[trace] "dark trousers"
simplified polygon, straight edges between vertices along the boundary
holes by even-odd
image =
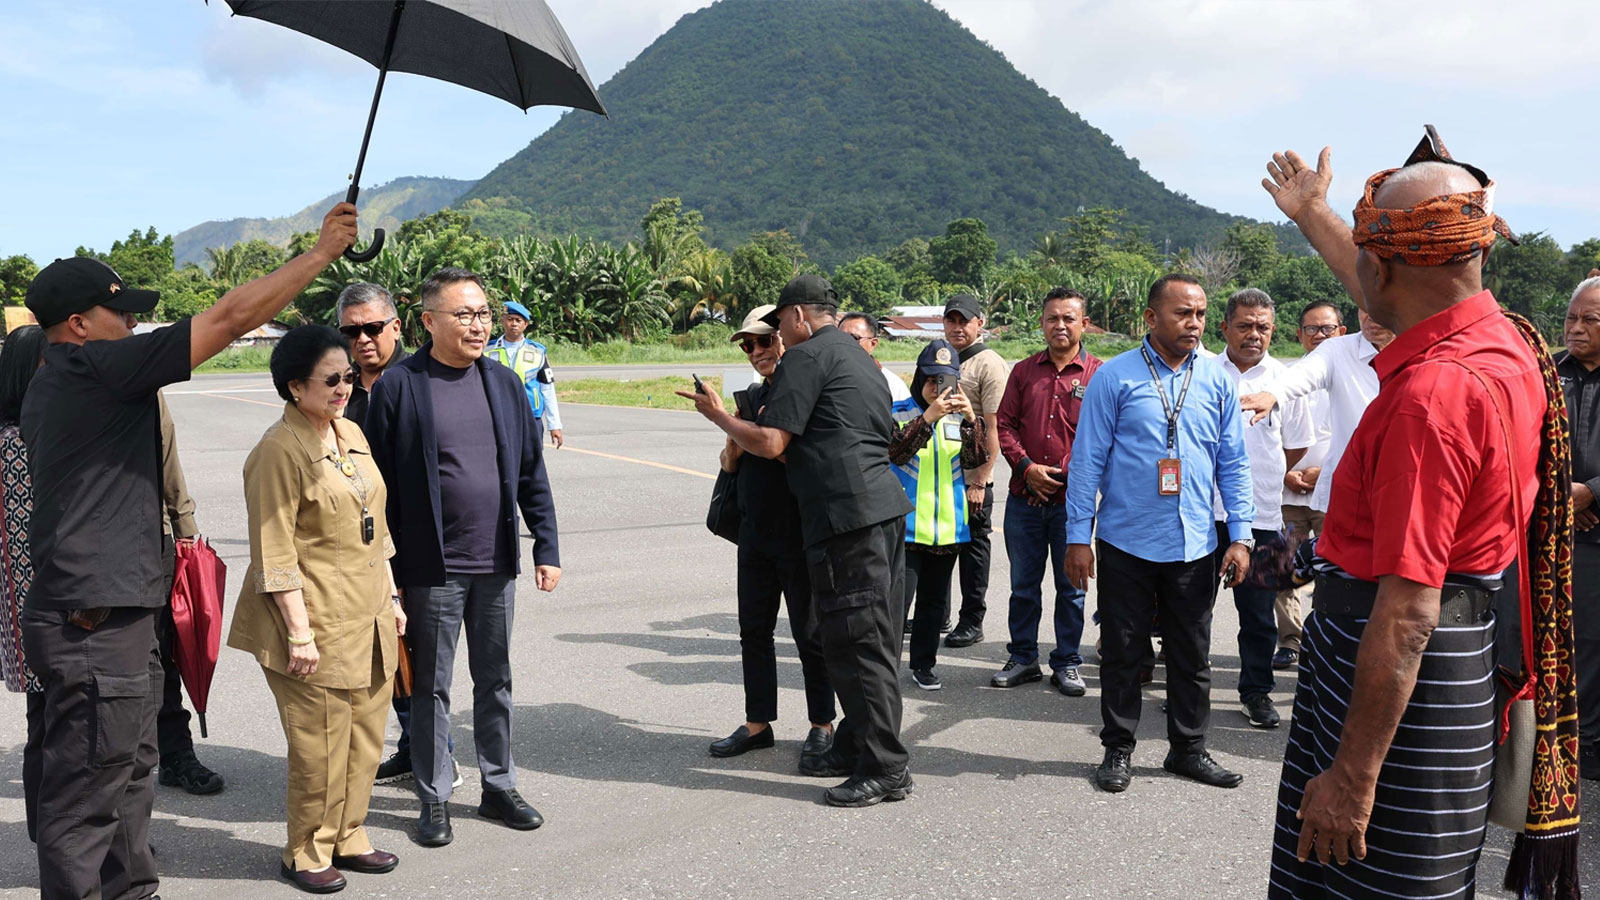
[[[23,777],[26,824],[30,841],[37,842],[37,832],[39,785],[43,772],[44,704],[45,698],[44,692],[28,692],[26,696],[26,724],[27,734],[23,757]]]
[[[411,754],[411,695],[402,696],[397,694],[392,697],[391,703],[400,732],[396,745],[396,754],[403,758],[409,758]],[[453,737],[447,734],[446,739],[447,751],[453,755]]]
[[[958,557],[958,553],[933,553],[907,545],[905,552],[905,595],[908,601],[914,596],[916,601],[910,645],[910,669],[931,669],[936,663],[941,627],[949,614],[951,581]]]
[[[23,611],[23,639],[27,662],[44,682],[42,755],[37,812],[37,835],[41,897],[45,900],[79,900],[90,897],[129,900],[153,896],[159,883],[149,844],[149,827],[153,803],[154,769],[157,763],[156,716],[163,676],[155,633],[156,609],[117,608],[92,632],[69,623],[63,612]]]
[[[411,750],[417,795],[424,802],[446,802],[451,795],[454,772],[448,740],[451,685],[457,648],[464,625],[473,692],[473,719],[475,743],[483,790],[504,791],[517,787],[511,756],[512,676],[509,641],[513,623],[515,578],[507,575],[447,574],[444,586],[406,587],[404,598],[413,663],[412,725],[414,740]]]
[[[959,614],[961,623],[981,626],[986,614],[992,552],[991,540],[994,488],[992,483],[985,486],[984,499],[981,506],[968,505],[968,521],[971,538],[962,548],[959,559],[959,578],[962,594],[962,600]]]
[[[157,626],[160,660],[163,670],[163,680],[160,707],[157,718],[158,749],[160,758],[167,761],[177,754],[193,751],[193,742],[189,726],[191,714],[183,705],[181,676],[174,657],[175,628],[170,604],[159,610]]]
[[[1139,671],[1149,655],[1152,618],[1159,613],[1166,656],[1169,742],[1176,753],[1203,749],[1209,718],[1210,665],[1208,656],[1215,585],[1215,560],[1211,554],[1191,562],[1150,562],[1098,541],[1099,604],[1102,630],[1101,675],[1102,745],[1132,751],[1142,706]]]
[[[1011,589],[1009,604],[1010,643],[1006,646],[1011,659],[1030,666],[1039,660],[1038,634],[1042,615],[1042,581],[1049,563],[1055,590],[1053,613],[1055,643],[1048,662],[1054,671],[1081,665],[1080,645],[1084,623],[1084,592],[1074,586],[1066,575],[1064,566],[1067,546],[1067,517],[1065,504],[1032,506],[1023,499],[1013,497],[1007,504],[1004,523],[1004,540],[1010,563]]]
[[[1278,642],[1276,611],[1277,591],[1249,587],[1241,583],[1232,592],[1240,623],[1237,641],[1240,661],[1239,696],[1243,699],[1270,693],[1276,687],[1271,661]],[[1231,543],[1225,521],[1217,524],[1218,544],[1214,556],[1219,580],[1221,576],[1222,559]],[[1253,530],[1252,535],[1259,545],[1275,538],[1275,531]],[[1216,584],[1220,590],[1220,579]]]
[[[1576,647],[1576,666],[1581,742],[1588,747],[1600,749],[1600,544],[1575,541],[1572,567],[1573,611],[1573,625]]]
[[[828,676],[812,605],[812,591],[808,569],[803,559],[771,556],[757,548],[740,545],[737,558],[738,617],[745,696],[745,715],[748,722],[770,723],[778,719],[778,691],[775,634],[781,599],[788,605],[791,630],[801,665],[810,723],[821,725],[832,722],[835,716],[834,694]]]
[[[902,709],[898,667],[903,646],[905,549],[903,517],[838,534],[805,548],[811,578],[814,602],[828,674],[845,716],[836,729],[834,746],[837,753],[856,760],[855,776],[868,777],[904,770],[910,758],[899,737]]]

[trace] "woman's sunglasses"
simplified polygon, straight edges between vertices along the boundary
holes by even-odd
[[[765,349],[771,346],[774,339],[773,335],[758,336],[753,339],[747,338],[741,341],[739,346],[747,355],[753,352],[756,347]]]
[[[343,373],[334,373],[329,375],[323,382],[328,388],[336,388],[341,382],[346,385],[353,385],[356,381],[359,373],[353,368]]]
[[[397,320],[392,317],[380,321],[340,326],[338,331],[350,340],[354,340],[363,334],[371,338],[377,337],[392,322]]]

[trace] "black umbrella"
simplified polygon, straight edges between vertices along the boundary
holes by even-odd
[[[339,47],[378,67],[378,79],[362,143],[346,200],[355,203],[367,148],[388,70],[413,73],[454,83],[506,100],[524,110],[543,104],[606,112],[570,40],[544,0],[260,0],[226,0],[233,13],[273,22]],[[346,250],[345,256],[356,263],[372,259],[382,247],[385,232],[380,228],[367,251]]]

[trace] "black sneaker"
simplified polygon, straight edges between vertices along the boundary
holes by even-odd
[[[1283,647],[1278,649],[1272,658],[1272,669],[1280,671],[1291,669],[1297,667],[1299,654],[1294,648]]]
[[[1242,711],[1252,726],[1264,729],[1273,729],[1279,727],[1281,719],[1280,715],[1275,709],[1269,696],[1264,694],[1242,698]]]
[[[192,750],[185,750],[161,760],[159,768],[159,781],[162,786],[180,787],[190,794],[197,795],[207,795],[216,793],[224,789],[225,783],[222,777],[199,762]]]
[[[931,668],[913,670],[912,675],[914,681],[919,688],[929,691],[937,691],[942,689],[942,682]]]
[[[412,777],[413,773],[412,762],[409,754],[402,754],[397,751],[381,763],[377,769],[374,780],[374,784],[388,784],[398,782]]]
[[[1080,697],[1086,694],[1086,686],[1076,666],[1069,666],[1062,669],[1054,671],[1051,677],[1051,684],[1062,694],[1069,697]]]
[[[874,805],[886,801],[898,801],[906,799],[914,790],[914,783],[907,768],[901,772],[863,778],[852,777],[840,785],[829,789],[825,792],[825,801],[829,806],[858,808]]]

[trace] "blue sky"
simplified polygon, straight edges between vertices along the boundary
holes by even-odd
[[[1547,229],[1565,244],[1600,234],[1600,171],[1591,163],[1600,140],[1600,68],[1594,67],[1588,4],[1576,2],[1457,2],[1447,15],[1389,14],[1399,4],[1252,0],[1076,2],[1072,0],[940,0],[938,4],[1121,146],[1168,186],[1218,209],[1263,218],[1278,218],[1259,181],[1272,149],[1334,147],[1336,208],[1349,209],[1366,173],[1400,163],[1427,122],[1434,122],[1457,155],[1486,169],[1499,182],[1499,210],[1517,230]],[[23,252],[45,262],[82,244],[102,249],[137,226],[173,233],[210,218],[285,215],[345,186],[374,84],[371,67],[327,46],[260,21],[230,17],[222,0],[141,0],[82,2],[7,0],[0,11],[0,255]],[[465,89],[397,74],[388,82],[363,180],[368,186],[406,175],[478,178],[554,123],[556,110],[522,111]],[[550,0],[598,85],[702,0]]]

